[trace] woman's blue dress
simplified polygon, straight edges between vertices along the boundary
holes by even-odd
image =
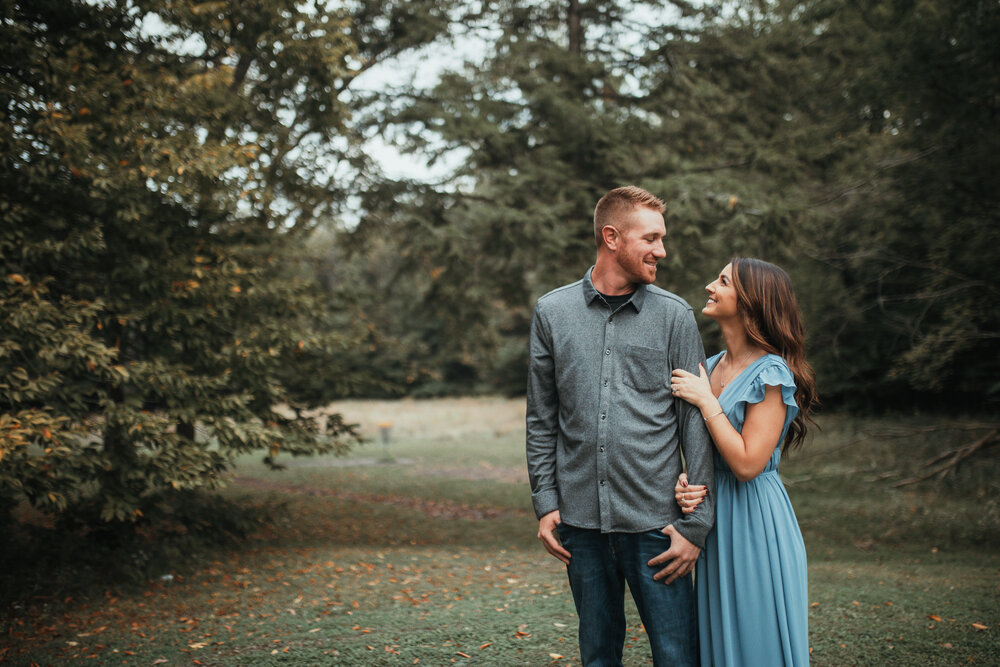
[[[718,398],[723,411],[736,430],[742,432],[747,405],[763,401],[766,386],[780,387],[786,408],[785,424],[766,468],[754,479],[740,483],[721,456],[715,452],[715,486],[716,520],[697,565],[696,588],[698,607],[701,661],[703,666],[807,665],[809,660],[806,551],[794,512],[778,471],[782,443],[798,409],[794,399],[794,377],[784,360],[778,355],[764,355],[725,386]],[[721,352],[707,361],[709,374],[722,356]]]

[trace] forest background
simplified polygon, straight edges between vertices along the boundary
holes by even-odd
[[[734,254],[762,257],[788,269],[797,290],[823,405],[818,432],[782,468],[809,551],[811,648],[816,665],[996,663],[1000,329],[996,269],[1000,264],[1000,40],[1000,4],[985,0],[481,0],[0,0],[0,567],[0,661],[29,665],[95,658],[127,664],[574,664],[574,617],[561,567],[536,545],[523,459],[523,410],[528,326],[536,298],[581,276],[594,259],[591,212],[603,192],[626,183],[645,187],[667,201],[667,251],[657,282],[701,310],[703,287]],[[631,617],[628,664],[648,659],[640,623]],[[723,343],[713,322],[697,315],[709,354]]]
[[[0,214],[0,317],[0,513],[6,521],[22,501],[72,527],[140,523],[173,495],[216,486],[235,457],[259,450],[273,466],[293,455],[344,451],[358,432],[340,416],[314,412],[336,398],[520,393],[524,388],[527,331],[535,298],[582,275],[594,257],[591,210],[604,191],[626,183],[645,187],[667,201],[667,252],[657,283],[698,306],[704,286],[732,255],[751,255],[779,263],[792,275],[806,319],[810,355],[826,410],[944,412],[954,417],[996,415],[1000,395],[1000,313],[995,272],[1000,263],[998,102],[1000,6],[984,0],[618,1],[351,1],[3,0],[0,27]],[[374,158],[373,142],[391,146],[427,172],[404,178]],[[368,86],[365,74],[380,69],[440,73]],[[702,319],[706,350],[720,348],[718,330]]]

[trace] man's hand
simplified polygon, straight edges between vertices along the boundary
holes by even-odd
[[[561,521],[560,511],[555,510],[543,516],[539,521],[538,538],[549,553],[564,563],[568,565],[571,556],[569,552],[563,548],[555,533],[555,528]]]
[[[653,576],[654,580],[664,580],[664,584],[670,584],[677,578],[687,576],[693,569],[700,554],[701,549],[690,542],[679,533],[673,525],[668,525],[662,532],[670,538],[670,548],[649,561],[647,565],[654,566],[665,564],[667,565]]]

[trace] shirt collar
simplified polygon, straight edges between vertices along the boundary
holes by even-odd
[[[583,280],[583,286],[585,301],[588,306],[596,299],[600,297],[600,294],[593,284],[591,277],[594,266],[592,266],[586,273]],[[630,299],[626,305],[632,305],[637,312],[640,312],[646,296],[647,290],[647,285],[643,284],[638,284]]]

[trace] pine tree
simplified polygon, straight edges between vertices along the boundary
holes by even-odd
[[[978,294],[992,294],[988,277],[996,235],[994,98],[996,9],[980,0],[854,3],[835,0],[706,3],[563,1],[478,4],[463,21],[458,6],[448,14],[457,24],[482,27],[483,58],[454,67],[430,90],[404,89],[356,122],[399,138],[399,145],[440,161],[461,156],[453,175],[439,183],[379,181],[363,192],[364,218],[341,249],[354,247],[342,271],[361,277],[358,303],[378,303],[369,312],[373,331],[395,351],[385,376],[401,366],[417,391],[432,392],[489,388],[515,392],[523,387],[526,330],[533,298],[579,276],[594,256],[588,221],[597,198],[612,186],[635,182],[667,200],[668,253],[659,283],[696,304],[703,300],[702,286],[735,254],[763,257],[789,269],[806,315],[810,350],[827,404],[861,397],[872,406],[911,402],[946,387],[960,388],[965,399],[996,395],[993,364],[997,337],[996,309],[982,308]],[[711,322],[704,322],[707,346],[711,350],[721,342]]]
[[[836,353],[841,370],[835,377],[846,396],[866,396],[874,406],[996,407],[1000,328],[992,270],[1000,260],[1000,204],[995,184],[1000,148],[996,130],[999,50],[994,36],[1000,27],[1000,11],[995,4],[978,0],[905,2],[887,1],[867,4],[850,3],[830,17],[830,32],[857,45],[849,78],[845,76],[830,97],[843,107],[842,136],[854,138],[855,155],[840,155],[837,186],[823,204],[828,224],[817,228],[816,254],[827,268],[828,284],[839,288],[849,308],[831,311],[822,343]]]
[[[650,40],[665,30],[677,30],[681,16],[675,5],[694,12],[684,3],[559,2],[500,2],[475,15],[478,22],[496,28],[480,35],[485,44],[483,61],[466,63],[443,74],[439,83],[430,91],[400,91],[396,103],[371,121],[379,128],[396,128],[404,147],[443,159],[451,152],[465,156],[450,178],[436,184],[386,183],[365,193],[366,214],[353,239],[360,257],[377,237],[400,240],[394,262],[391,252],[386,283],[407,285],[376,326],[397,336],[422,362],[424,392],[489,389],[522,392],[526,365],[525,341],[534,299],[555,286],[578,279],[593,260],[595,242],[591,222],[594,205],[605,191],[624,184],[654,185],[656,123],[636,101],[642,93],[635,81]],[[419,371],[410,377],[421,384]]]

